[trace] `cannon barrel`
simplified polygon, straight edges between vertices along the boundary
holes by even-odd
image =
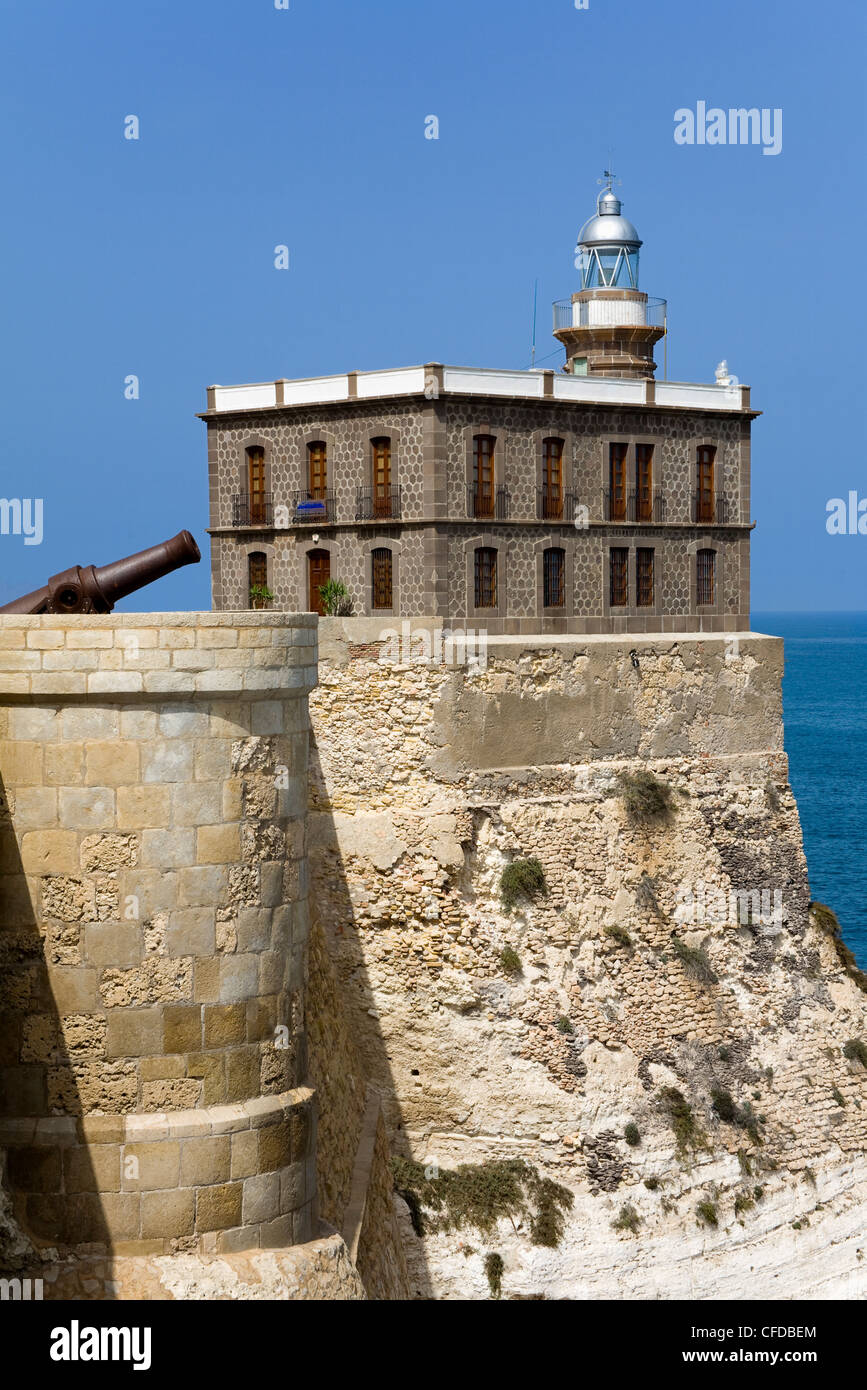
[[[104,566],[74,567],[52,577],[44,587],[14,600],[0,608],[0,614],[40,614],[109,613],[120,599],[185,565],[200,562],[201,552],[191,532],[184,530],[165,542]]]

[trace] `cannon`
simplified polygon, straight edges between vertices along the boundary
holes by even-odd
[[[200,562],[201,552],[191,532],[183,530],[169,540],[104,566],[73,567],[50,578],[45,586],[0,607],[0,614],[51,614],[110,613],[119,600],[185,565]]]

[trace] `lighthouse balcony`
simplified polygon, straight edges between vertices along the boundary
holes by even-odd
[[[614,327],[632,326],[665,328],[668,302],[663,299],[651,298],[639,291],[602,291],[581,291],[570,299],[555,302],[553,306],[553,330],[555,334],[577,328]]]

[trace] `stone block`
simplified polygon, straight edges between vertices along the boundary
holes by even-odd
[[[97,973],[93,968],[61,967],[49,968],[49,984],[56,1009],[61,1015],[78,1014],[91,1014],[101,1011],[102,1006],[97,994]]]
[[[202,1046],[202,1009],[200,1005],[165,1005],[163,1012],[163,1044],[166,1054],[176,1053],[199,1052]]]
[[[194,964],[194,1000],[198,1003],[215,1003],[219,1001],[220,995],[220,961],[216,958],[210,959],[197,959]]]
[[[280,1215],[280,1175],[276,1173],[255,1174],[243,1181],[243,1223],[255,1223],[274,1220]]]
[[[222,1003],[233,1003],[244,1002],[259,992],[259,956],[255,954],[245,954],[222,958],[220,962],[220,998]],[[270,989],[264,992],[270,993],[277,992]]]
[[[69,1193],[85,1192],[116,1193],[120,1192],[121,1150],[120,1145],[109,1144],[90,1147],[77,1146],[64,1150],[64,1190]]]
[[[189,865],[193,862],[195,853],[195,836],[193,830],[174,828],[172,829],[143,829],[141,835],[141,862],[143,867],[181,868]]]
[[[123,1147],[121,1158],[121,1182],[123,1191],[153,1191],[177,1186],[180,1168],[180,1143],[171,1141],[159,1142],[126,1143]]]
[[[25,832],[21,842],[21,863],[26,874],[70,874],[78,871],[78,838],[74,831],[54,829]]]
[[[55,740],[59,738],[61,727],[59,708],[31,707],[26,706],[14,707],[9,709],[8,735],[11,740],[26,741]]]
[[[113,738],[109,740],[85,741],[85,758],[86,762],[85,781],[89,786],[112,787],[137,783],[139,776],[139,746],[134,742]]]
[[[204,1006],[204,1036],[206,1048],[221,1048],[244,1044],[246,1040],[246,1006],[240,1003],[228,1005]]]
[[[88,964],[99,970],[112,967],[125,968],[139,965],[142,955],[142,937],[140,925],[134,923],[95,923],[86,925],[84,953]]]
[[[162,738],[171,739],[185,737],[206,737],[209,732],[209,717],[207,711],[191,706],[174,706],[165,708],[159,714],[159,733]]]
[[[231,1155],[231,1143],[229,1135],[213,1137],[193,1138],[184,1141],[182,1145],[180,1183],[184,1187],[201,1186],[228,1182],[230,1177]],[[237,1219],[229,1224],[236,1225],[240,1219],[240,1211]]]
[[[142,745],[141,756],[143,782],[165,784],[191,781],[193,776],[193,749],[191,744],[181,739],[165,740],[157,740]]]
[[[223,816],[223,784],[217,781],[212,783],[204,782],[178,783],[172,787],[172,805],[173,825],[183,827],[193,827],[214,824],[224,819],[230,819]]]
[[[240,1179],[254,1175],[260,1171],[258,1156],[258,1130],[247,1130],[231,1136],[231,1178]]]
[[[238,825],[228,825],[219,824],[200,826],[197,832],[196,859],[199,864],[225,864],[237,862],[240,857],[240,830]]]
[[[178,873],[178,907],[215,906],[223,904],[226,900],[228,877],[226,868],[221,866],[197,866],[180,869]]]
[[[259,1091],[259,1049],[253,1045],[232,1049],[226,1053],[225,1058],[227,1100],[231,1102],[243,1102]]]
[[[294,1233],[294,1224],[291,1214],[277,1218],[270,1222],[263,1222],[260,1227],[260,1249],[273,1249],[286,1247],[292,1245]]]
[[[120,712],[110,706],[71,706],[63,709],[62,716],[62,735],[64,740],[81,741],[100,741],[117,739],[120,731]]]
[[[157,716],[154,711],[148,710],[130,709],[121,712],[120,721],[120,731],[122,739],[152,739],[156,737],[157,727]]]
[[[227,1101],[224,1059],[223,1053],[189,1054],[187,1068],[190,1076],[201,1080],[203,1101],[206,1106],[222,1105]]]
[[[136,1009],[113,1009],[108,1016],[108,1029],[105,1055],[110,1058],[131,1058],[152,1055],[162,1051],[162,1010],[156,1006]]]
[[[120,830],[164,827],[169,824],[171,801],[170,787],[155,785],[132,785],[117,787],[117,825]]]
[[[59,794],[59,815],[61,824],[68,829],[81,830],[90,830],[111,827],[115,821],[115,796],[113,791],[104,787],[89,787],[87,788],[62,788]]]
[[[141,1092],[141,1107],[143,1111],[157,1113],[175,1110],[184,1111],[196,1106],[202,1094],[202,1085],[198,1079],[190,1078],[179,1078],[147,1081],[142,1083]]]
[[[171,913],[166,936],[166,942],[169,955],[176,957],[205,957],[213,955],[215,948],[215,910],[208,907],[179,908]]]
[[[144,1192],[141,1197],[141,1234],[143,1238],[179,1239],[193,1234],[195,1227],[195,1193],[190,1190],[169,1189],[162,1191]]]
[[[53,786],[70,787],[82,782],[84,777],[84,745],[81,741],[56,744],[47,744],[45,748],[44,761],[45,782]]]

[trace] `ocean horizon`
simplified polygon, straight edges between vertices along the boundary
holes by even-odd
[[[867,851],[867,718],[864,711],[867,686],[867,612],[775,612],[764,610],[752,612],[751,629],[785,639],[785,672],[783,684],[784,739],[790,765],[790,779],[799,806],[812,898],[831,906],[840,921],[844,938],[862,969],[867,969],[867,906],[858,886],[859,868]]]

